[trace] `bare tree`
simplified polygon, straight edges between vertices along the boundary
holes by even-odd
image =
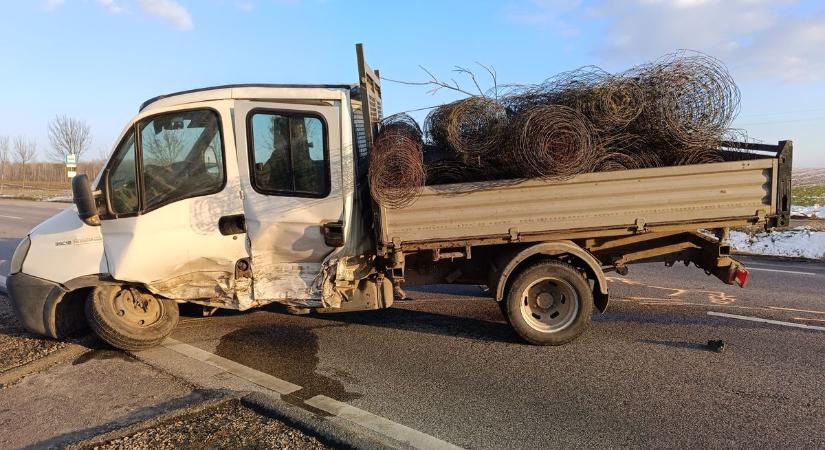
[[[14,140],[13,146],[14,148],[14,156],[16,160],[20,165],[20,175],[24,184],[22,184],[25,189],[26,171],[26,164],[32,161],[35,157],[37,146],[36,142],[21,135],[18,135]]]
[[[184,150],[184,138],[182,130],[164,130],[159,136],[157,134],[145,139],[142,144],[148,160],[154,160],[154,163],[162,165],[168,165],[178,160],[179,154]]]
[[[48,126],[48,135],[51,146],[51,150],[48,154],[48,158],[58,161],[65,161],[66,156],[73,153],[79,160],[84,152],[89,148],[92,139],[89,126],[85,121],[64,115],[54,117]]]
[[[0,189],[2,189],[2,184],[6,176],[7,168],[8,163],[10,158],[10,147],[9,140],[8,136],[4,136],[0,135]]]
[[[14,156],[17,162],[24,165],[32,161],[35,157],[37,146],[36,142],[21,135],[18,135],[14,140],[13,146],[14,148]]]

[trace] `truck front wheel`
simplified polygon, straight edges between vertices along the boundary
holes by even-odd
[[[585,278],[575,267],[560,261],[551,260],[539,262],[522,271],[510,285],[503,308],[509,322],[519,336],[528,342],[538,345],[560,345],[571,341],[584,332],[590,324],[593,308],[593,297],[590,285]]]
[[[101,339],[117,348],[130,351],[139,351],[158,345],[172,332],[179,319],[178,305],[175,301],[157,297],[133,287],[121,286],[99,286],[90,293],[85,306],[85,313],[90,326]]]

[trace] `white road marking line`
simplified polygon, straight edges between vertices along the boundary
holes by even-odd
[[[825,319],[812,318],[798,317],[793,317],[793,320],[813,321],[820,322],[825,322]]]
[[[778,310],[789,311],[798,312],[802,312],[818,314],[825,314],[825,311],[810,310],[782,307],[768,306],[768,308]]]
[[[415,448],[428,449],[461,449],[461,448],[435,437],[350,405],[322,395],[318,395],[305,401],[306,404],[387,436],[402,443],[406,443]],[[198,360],[223,370],[258,385],[282,395],[290,394],[302,389],[302,387],[219,356],[204,350],[168,337],[162,345],[171,350],[190,358]]]
[[[347,404],[322,395],[318,395],[305,401],[309,405],[345,419],[409,445],[415,448],[428,449],[460,449],[462,448],[429,435]]]
[[[7,292],[7,278],[4,276],[0,276],[0,292],[5,293]]]
[[[0,214],[0,218],[6,218],[11,219],[22,220],[23,218],[18,216],[4,215]]]
[[[167,338],[163,346],[183,355],[206,363],[231,373],[253,383],[271,390],[283,395],[291,394],[303,388],[302,387],[289,382],[264,373],[190,345],[170,338]]]
[[[749,316],[745,316],[709,311],[708,310],[707,315],[729,318],[742,320],[779,325],[797,328],[825,331],[825,327],[780,321]]]
[[[809,275],[814,276],[819,274],[812,272],[793,271],[787,270],[772,269],[764,268],[751,267],[747,267],[748,270],[760,271],[773,272],[796,274]]]

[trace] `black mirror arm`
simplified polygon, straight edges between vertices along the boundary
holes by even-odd
[[[103,199],[105,207],[105,212],[107,215],[112,214],[113,210],[111,200],[110,193],[108,188],[110,184],[109,183],[110,173],[109,169],[105,169],[101,178],[102,184],[100,190],[95,192],[99,192]]]

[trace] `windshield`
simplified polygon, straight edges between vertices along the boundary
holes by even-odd
[[[223,184],[223,167],[221,142],[217,114],[210,110],[196,110],[168,114],[154,117],[151,121],[142,123],[140,130],[143,165],[146,208],[151,208],[177,199],[195,196],[211,192]]]

